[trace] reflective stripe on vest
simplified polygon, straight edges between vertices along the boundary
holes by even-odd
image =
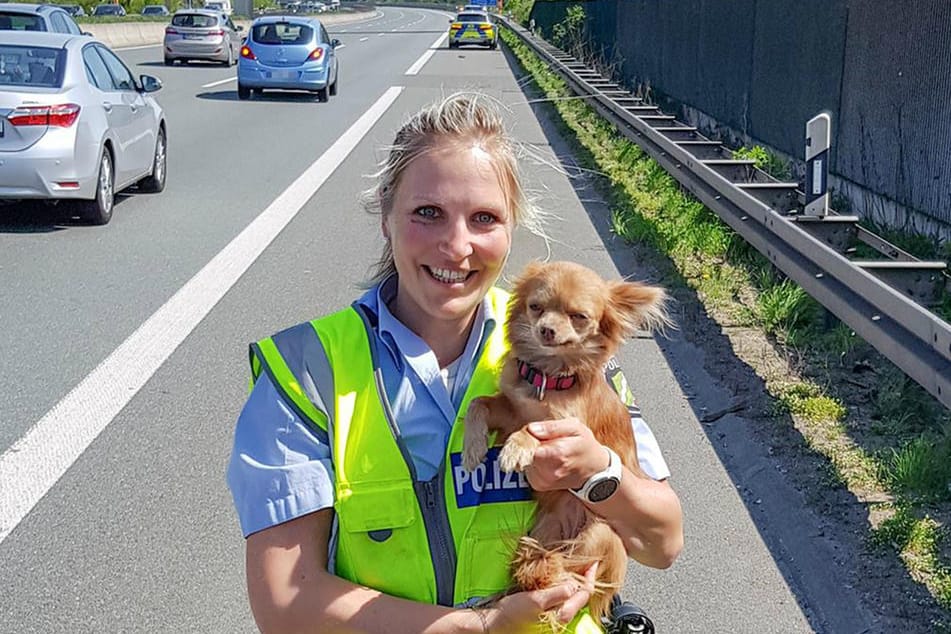
[[[498,448],[491,448],[486,461],[471,473],[461,467],[462,419],[472,397],[495,393],[506,347],[501,321],[486,341],[451,430],[446,455],[434,481],[416,482],[415,471],[391,412],[368,329],[372,327],[355,307],[290,329],[252,346],[252,373],[266,372],[300,416],[330,436],[335,472],[335,508],[339,524],[336,557],[336,575],[392,595],[429,603],[455,606],[475,597],[488,596],[510,588],[509,562],[519,537],[531,528],[535,505],[522,475],[502,473],[497,463]],[[504,315],[508,295],[494,288],[488,294],[496,315]],[[586,629],[584,618],[568,631],[601,632],[588,616]]]

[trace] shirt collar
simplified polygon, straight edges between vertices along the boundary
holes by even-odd
[[[369,310],[377,317],[377,333],[392,357],[401,372],[403,368],[402,356],[416,357],[431,351],[428,345],[392,314],[388,305],[396,296],[398,277],[393,274],[375,286],[369,289],[358,299],[357,303]],[[486,339],[493,331],[497,323],[505,315],[497,315],[493,309],[492,304],[486,296],[477,310],[474,323],[463,355],[470,358],[475,357],[480,353]]]

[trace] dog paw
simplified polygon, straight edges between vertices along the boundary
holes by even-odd
[[[502,471],[507,472],[521,472],[532,463],[535,450],[539,445],[539,441],[525,431],[520,430],[512,434],[503,446],[499,456],[499,464]]]
[[[464,428],[462,461],[463,467],[469,471],[473,471],[477,466],[483,462],[488,450],[488,431],[485,417],[488,408],[474,400],[469,406],[464,423]]]

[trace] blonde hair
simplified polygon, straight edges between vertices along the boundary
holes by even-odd
[[[524,227],[536,235],[545,236],[540,215],[528,199],[522,184],[518,164],[519,147],[506,130],[503,118],[495,101],[481,93],[456,93],[424,108],[412,117],[399,129],[385,159],[374,175],[375,185],[364,194],[364,205],[370,213],[379,214],[384,220],[392,209],[393,196],[407,167],[421,155],[447,145],[471,143],[479,147],[489,154],[499,175],[515,227]],[[368,287],[380,282],[396,271],[391,244],[387,241],[380,257],[372,268]]]

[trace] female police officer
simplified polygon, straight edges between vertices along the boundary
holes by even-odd
[[[519,632],[530,628],[544,611],[552,610],[576,632],[601,631],[582,610],[592,588],[566,584],[539,591],[513,593],[479,608],[466,608],[481,598],[498,594],[508,586],[508,560],[518,536],[529,531],[533,505],[527,484],[541,490],[577,487],[603,468],[604,452],[583,423],[575,419],[542,421],[536,434],[543,445],[526,479],[499,472],[492,454],[474,475],[460,468],[461,424],[469,399],[494,392],[504,351],[505,293],[493,286],[504,268],[515,225],[533,227],[537,222],[520,184],[514,148],[493,105],[480,95],[454,95],[418,113],[399,130],[370,198],[380,215],[385,247],[369,291],[348,308],[279,333],[252,346],[254,386],[237,424],[228,480],[245,536],[248,592],[256,622],[263,632]],[[654,438],[638,415],[632,418],[646,480],[624,471],[618,491],[595,508],[623,539],[630,556],[652,567],[668,567],[682,548],[681,510]]]

